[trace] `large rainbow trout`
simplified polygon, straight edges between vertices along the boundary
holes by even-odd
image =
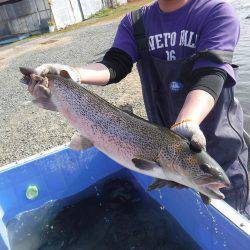
[[[87,90],[82,86],[69,79],[54,75],[47,75],[46,77],[36,76],[35,70],[24,68],[19,68],[24,76],[22,82],[28,85],[32,92],[34,98],[33,102],[39,106],[46,109],[60,112],[78,132],[79,134],[73,136],[70,146],[76,149],[82,150],[94,146],[112,159],[125,167],[143,174],[157,178],[155,182],[150,186],[150,189],[159,188],[170,182],[175,182],[194,189],[207,197],[221,199],[225,198],[219,189],[225,187],[229,187],[230,183],[228,178],[219,164],[204,151],[197,151],[191,147],[189,141],[166,128],[158,126],[114,106],[103,99]]]

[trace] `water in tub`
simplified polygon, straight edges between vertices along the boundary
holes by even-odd
[[[171,215],[145,193],[136,182],[136,181],[122,171],[109,179],[100,181],[83,192],[67,199],[55,202],[50,202],[38,209],[18,215],[8,223],[7,227],[11,245],[13,250],[55,250],[59,249],[76,250],[140,250],[194,249],[200,249],[190,236],[185,232]]]

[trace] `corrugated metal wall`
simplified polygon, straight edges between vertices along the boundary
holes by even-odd
[[[83,20],[88,18],[102,9],[108,7],[113,7],[117,5],[118,4],[122,4],[127,3],[127,0],[53,0],[51,6],[51,7],[56,24],[57,28],[60,29],[64,28],[69,25],[80,22]]]
[[[105,7],[112,7],[110,8],[117,6],[115,5],[119,5],[127,3],[127,0],[102,0],[104,8]]]
[[[110,7],[108,8],[113,7],[115,6],[117,1],[115,0],[102,0],[103,5],[105,8]]]
[[[89,18],[90,16],[96,13],[102,9],[104,7],[103,4],[102,0],[80,0],[81,7],[83,12],[84,18],[85,19]]]
[[[117,0],[117,3],[120,4],[125,4],[129,1],[125,0]]]
[[[2,6],[0,6],[0,36],[6,34],[25,33],[37,31],[42,31],[48,29],[47,21],[51,19],[51,15],[53,14],[56,24],[57,28],[60,29],[72,24],[80,22],[85,19],[89,18],[93,14],[99,11],[103,8],[108,7],[113,7],[117,4],[122,4],[127,3],[127,0],[21,0],[23,1]],[[52,3],[49,6],[48,2]]]
[[[47,28],[47,21],[51,16],[51,10],[47,0],[24,0],[19,2],[11,4],[0,6],[0,34],[10,34],[32,32],[45,29]]]
[[[58,29],[60,29],[72,24],[80,22],[83,20],[81,9],[80,5],[79,0],[55,0],[51,2],[51,7],[56,25]]]

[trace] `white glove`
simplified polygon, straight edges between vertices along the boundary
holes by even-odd
[[[174,132],[180,135],[185,137],[190,140],[192,146],[198,150],[206,150],[206,141],[205,137],[198,124],[191,120],[187,119],[180,122],[175,123],[170,129]]]
[[[67,65],[57,64],[42,64],[42,65],[36,68],[35,70],[39,76],[46,76],[47,74],[51,74],[60,75],[64,77],[68,77],[72,79],[74,81],[78,83],[82,82],[81,81],[80,75],[78,71],[74,68]],[[64,73],[66,72],[67,74]]]

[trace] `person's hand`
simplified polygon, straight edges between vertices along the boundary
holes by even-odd
[[[176,122],[170,129],[174,132],[190,140],[191,144],[195,149],[200,150],[206,150],[206,141],[205,137],[198,124],[194,121],[187,119],[180,122]]]
[[[35,69],[37,75],[41,76],[45,76],[48,74],[59,75],[63,77],[70,78],[74,81],[78,83],[80,83],[81,82],[80,77],[80,75],[76,68],[71,67],[71,66],[59,64],[42,64],[42,65],[36,68]]]
[[[55,75],[59,75],[66,78],[70,78],[74,81],[78,83],[80,83],[80,75],[76,69],[72,67],[66,65],[56,64],[44,64],[34,69],[30,68],[20,67],[20,70],[23,75],[21,82],[27,85],[28,85],[28,90],[32,96],[33,96],[37,99],[42,98],[48,98],[50,94],[50,92],[48,86],[48,80],[45,76],[49,74]]]
[[[19,69],[23,76],[22,77],[19,81],[29,87],[26,89],[29,91],[31,95],[35,97],[36,99],[43,98],[47,98],[50,96],[50,92],[48,86],[48,79],[44,77],[40,76],[36,70],[32,68],[20,67]]]

